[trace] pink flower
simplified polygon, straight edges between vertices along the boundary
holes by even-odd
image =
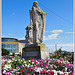
[[[59,64],[62,66],[62,63]]]
[[[30,60],[33,62],[34,62],[34,60]]]
[[[74,68],[73,67],[72,72],[74,72]]]
[[[56,50],[55,52],[57,52]]]
[[[60,52],[60,49],[59,50]]]
[[[59,54],[59,56],[60,56],[60,55]]]
[[[29,73],[26,75],[31,75]]]
[[[64,75],[66,74],[61,74]]]
[[[25,62],[27,62],[26,59]]]
[[[58,60],[63,61],[61,58]]]
[[[22,57],[18,57],[21,59],[22,59]]]
[[[70,74],[73,75],[75,74]]]
[[[23,69],[21,72],[25,72]]]
[[[62,71],[63,73],[63,70]]]
[[[48,65],[48,63],[45,64]]]
[[[69,65],[68,63],[67,65]]]
[[[5,63],[5,61],[1,62],[4,63]]]
[[[35,67],[38,68],[38,66]]]
[[[5,67],[3,66],[5,65],[1,65],[1,68]]]
[[[1,57],[1,59],[4,59],[4,57]]]
[[[45,74],[49,72],[45,71]]]
[[[33,61],[36,63],[39,63],[35,61]]]
[[[0,72],[3,73],[3,71]]]
[[[69,63],[72,64],[72,62]]]
[[[54,71],[50,71],[51,74],[52,72],[52,75],[53,75],[53,72]]]

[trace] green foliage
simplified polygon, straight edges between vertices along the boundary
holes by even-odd
[[[64,58],[66,55],[67,57],[67,52],[66,50],[62,56]]]
[[[53,59],[54,58],[60,59],[58,58],[62,57],[62,50],[60,49],[54,52],[56,53],[53,55]]]
[[[3,48],[2,49],[2,56],[4,56],[5,54],[5,56],[10,54],[11,53],[7,50]]]
[[[24,60],[22,60],[18,57],[15,56],[12,63],[11,64],[13,69],[14,67],[14,69],[18,66],[20,66],[25,65]]]
[[[19,56],[22,56],[21,52],[19,52]]]
[[[15,56],[15,53],[13,51],[13,56]]]

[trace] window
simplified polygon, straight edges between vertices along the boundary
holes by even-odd
[[[18,53],[18,44],[12,43],[2,43],[2,47],[13,53],[13,52]]]

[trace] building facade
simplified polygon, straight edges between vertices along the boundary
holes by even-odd
[[[22,54],[22,49],[25,45],[25,44],[24,40],[23,42],[24,43],[20,42],[22,40],[18,41],[20,40],[13,38],[2,38],[2,44],[1,44],[3,48],[8,50],[10,53],[14,53],[19,54],[20,51]]]

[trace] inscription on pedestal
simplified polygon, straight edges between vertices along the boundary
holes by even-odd
[[[41,58],[40,47],[38,46],[34,47],[25,47],[23,50],[23,56],[22,54],[23,58],[28,59],[33,58],[40,59]]]

